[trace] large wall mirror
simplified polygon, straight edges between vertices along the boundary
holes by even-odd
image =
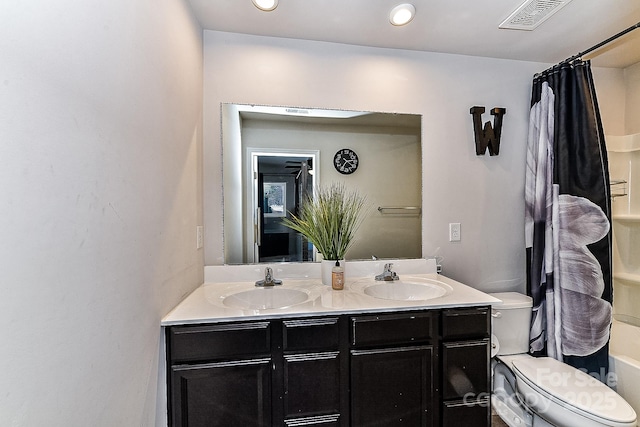
[[[319,186],[340,183],[366,196],[369,209],[352,247],[346,255],[347,259],[421,258],[422,254],[422,152],[420,115],[302,108],[222,104],[223,190],[224,258],[227,264],[270,262],[300,262],[317,260],[315,250],[304,238],[281,224],[283,217],[297,210],[298,206]],[[358,155],[358,167],[353,173],[345,174],[334,165],[334,155],[345,147]]]

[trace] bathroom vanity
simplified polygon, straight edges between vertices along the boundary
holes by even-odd
[[[287,280],[281,289],[305,289],[308,300],[293,306],[274,308],[231,308],[220,302],[239,293],[263,296],[278,289],[251,290],[252,283],[204,284],[163,320],[166,336],[169,426],[400,426],[490,426],[490,306],[499,300],[437,274],[410,276],[414,283],[442,283],[448,291],[445,295],[425,301],[373,298],[363,291],[373,285],[370,280],[348,282],[344,291],[335,291],[314,281]]]

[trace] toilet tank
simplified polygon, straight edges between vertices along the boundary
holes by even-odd
[[[492,307],[492,319],[493,335],[492,339],[494,347],[497,351],[497,355],[507,355],[528,353],[529,347],[529,336],[532,307],[532,298],[526,295],[514,292],[505,292],[501,293],[492,293],[490,295],[503,301],[503,303]]]

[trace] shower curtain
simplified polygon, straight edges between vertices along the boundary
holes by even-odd
[[[534,77],[529,126],[525,191],[526,213],[525,223],[527,264],[527,293],[533,297],[533,313],[530,334],[530,353],[540,356],[546,355],[585,370],[605,383],[608,368],[608,345],[612,311],[611,248],[610,207],[608,165],[603,131],[589,62],[580,60],[563,64]]]

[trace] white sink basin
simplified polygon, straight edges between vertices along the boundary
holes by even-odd
[[[265,287],[244,291],[229,295],[223,299],[223,305],[231,308],[248,309],[275,309],[287,307],[302,303],[308,300],[308,294],[304,291],[293,289],[287,289],[271,287]]]
[[[389,300],[408,301],[418,301],[429,300],[441,297],[451,292],[452,288],[448,285],[442,282],[435,280],[420,278],[414,278],[402,279],[394,281],[377,282],[364,288],[364,294],[377,298]]]

